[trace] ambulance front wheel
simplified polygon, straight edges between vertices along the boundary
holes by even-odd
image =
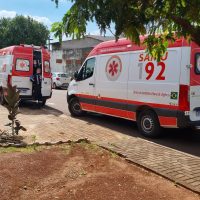
[[[82,109],[79,101],[78,98],[75,97],[73,98],[69,101],[68,108],[72,116],[77,117],[79,117],[83,115],[84,113],[84,111]]]
[[[139,114],[137,122],[138,128],[141,133],[142,134],[146,137],[154,138],[159,136],[161,133],[161,129],[158,117],[157,117],[156,113],[151,110],[143,110],[145,111],[141,111]]]

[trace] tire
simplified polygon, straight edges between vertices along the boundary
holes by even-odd
[[[42,100],[37,102],[37,107],[40,108],[44,107],[46,103],[46,99],[44,99]]]
[[[66,88],[68,91],[69,84],[68,82]]]
[[[0,89],[0,105],[5,105],[6,101],[4,96],[3,89]]]
[[[57,88],[56,83],[53,83],[53,89],[56,89]]]
[[[82,109],[79,101],[78,98],[75,97],[71,99],[68,104],[68,108],[70,113],[73,117],[80,117],[84,115],[84,111]]]
[[[156,113],[151,110],[145,110],[140,113],[139,114],[137,122],[138,128],[141,134],[145,136],[145,137],[154,138],[155,138],[161,135],[161,129],[159,121],[157,116]]]
[[[46,102],[46,99],[43,99],[41,103],[42,108],[44,105],[45,107]]]

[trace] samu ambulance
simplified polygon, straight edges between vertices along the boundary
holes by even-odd
[[[37,68],[41,68],[42,76],[41,90],[42,96],[42,104],[44,105],[47,99],[51,97],[52,92],[51,83],[52,85],[50,66],[50,54],[45,48],[37,46],[29,45],[21,45],[17,46],[13,46],[2,49],[0,49],[0,102],[2,105],[5,101],[4,97],[5,97],[7,86],[9,83],[13,86],[17,86],[17,88],[20,92],[20,98],[22,99],[33,100],[33,84],[30,80],[30,77],[36,73]]]
[[[80,116],[86,111],[94,112],[126,119],[136,121],[139,129],[142,134],[148,137],[154,137],[159,135],[161,131],[161,127],[170,127],[177,128],[181,127],[200,126],[200,47],[193,42],[189,44],[183,39],[178,39],[169,45],[168,49],[159,62],[158,62],[146,53],[144,47],[135,45],[130,41],[126,39],[120,39],[117,41],[112,41],[104,42],[96,46],[91,52],[79,71],[75,74],[75,78],[69,85],[67,98],[70,112],[74,116]]]

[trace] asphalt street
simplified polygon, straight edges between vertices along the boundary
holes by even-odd
[[[196,131],[189,129],[164,129],[163,131],[163,135],[161,138],[157,139],[146,139],[148,140],[163,146],[172,148],[195,156],[200,156],[200,131]],[[124,134],[129,135],[133,137],[139,137],[143,138],[138,131],[136,124],[136,123],[127,120],[115,118],[113,117],[96,114],[89,114],[81,118],[89,123],[97,124],[111,129],[119,131]],[[55,109],[58,111],[64,113],[62,114],[70,115],[67,106],[66,96],[67,92],[66,90],[53,90],[53,94],[51,99],[47,101],[46,109]]]
[[[58,89],[54,89],[52,94],[52,98],[47,101],[47,106],[51,107],[60,111],[65,114],[69,115],[67,100],[67,90]]]

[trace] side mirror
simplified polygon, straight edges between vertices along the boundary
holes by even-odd
[[[78,78],[78,74],[77,70],[74,74],[74,79],[77,80]]]

